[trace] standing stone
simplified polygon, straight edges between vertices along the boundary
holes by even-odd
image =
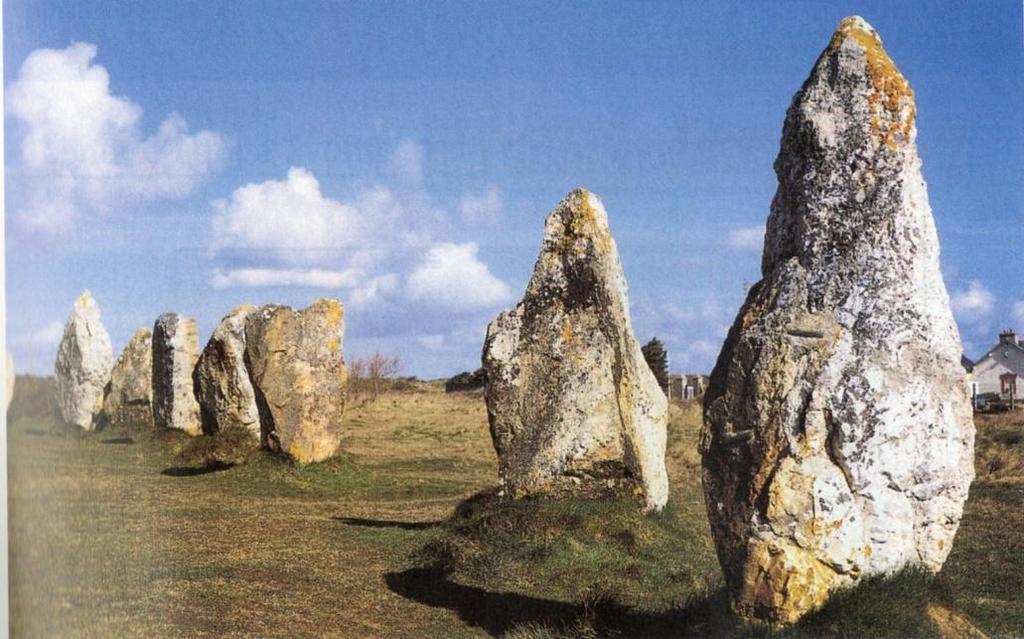
[[[321,461],[337,453],[342,433],[342,420],[346,397],[348,375],[342,355],[344,332],[344,309],[339,301],[319,298],[305,310],[295,311],[286,306],[264,306],[250,313],[245,321],[245,356],[259,411],[262,445],[272,450],[284,452],[300,463]]]
[[[192,376],[198,357],[197,325],[196,321],[181,314],[167,313],[160,316],[155,323],[152,336],[152,383],[153,419],[156,427],[181,430],[193,436],[201,433],[200,410],[194,394]]]
[[[16,374],[13,358],[9,352],[5,352],[5,411],[9,409],[13,396]]]
[[[100,309],[89,291],[85,291],[76,301],[68,318],[58,350],[55,365],[55,383],[58,403],[63,419],[86,430],[94,430],[94,418],[101,409],[104,389],[109,379],[113,363],[112,347],[110,339],[100,320]]]
[[[667,400],[646,362],[631,327],[625,277],[601,200],[581,188],[570,193],[547,218],[541,252],[522,301],[511,311],[502,312],[488,327],[482,358],[486,374],[485,394],[492,437],[499,461],[499,485],[504,493],[516,497],[539,493],[564,494],[624,494],[642,497],[648,509],[660,509],[667,502],[668,486],[665,462]]]
[[[103,402],[102,421],[109,425],[152,426],[152,336],[149,330],[140,328],[126,345],[112,371]]]
[[[961,343],[939,267],[939,247],[916,149],[915,106],[911,88],[888,57],[876,32],[860,17],[845,18],[788,110],[775,169],[779,183],[766,228],[761,280],[751,290],[727,338],[705,396],[702,444],[706,501],[714,539],[734,605],[740,614],[786,624],[824,603],[833,589],[914,564],[938,572],[950,550],[973,475],[973,421],[961,357]]]
[[[260,438],[260,422],[254,391],[245,362],[245,331],[246,317],[256,309],[248,304],[236,309],[222,320],[201,354],[194,373],[194,382],[196,394],[201,410],[203,431],[209,435],[224,429],[239,427],[252,433],[255,438]]]

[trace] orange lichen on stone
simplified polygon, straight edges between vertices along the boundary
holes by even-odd
[[[868,75],[873,85],[873,92],[868,98],[872,111],[871,128],[888,148],[895,149],[897,141],[909,142],[916,116],[913,90],[887,54],[876,32],[870,29],[862,19],[855,17],[848,17],[842,20],[829,45],[830,50],[838,49],[848,38],[857,43],[865,50]]]
[[[327,318],[329,323],[333,325],[338,324],[342,318],[343,314],[343,308],[340,302],[333,300],[323,300],[327,307]]]
[[[573,329],[572,324],[568,316],[563,317],[562,343],[568,343],[572,339],[573,335]]]
[[[580,188],[575,193],[578,199],[578,206],[572,208],[572,215],[569,222],[569,229],[573,236],[578,238],[591,239],[596,249],[602,253],[607,253],[611,247],[611,239],[606,230],[601,227],[597,220],[597,214],[590,202],[592,195],[587,190]]]

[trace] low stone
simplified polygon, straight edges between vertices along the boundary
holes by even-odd
[[[245,326],[248,315],[256,309],[252,306],[246,305],[235,309],[232,313],[223,318],[201,354],[194,372],[194,382],[197,399],[200,405],[203,431],[209,435],[228,428],[240,428],[251,433],[256,439],[261,437],[259,413],[253,388],[245,362]]]
[[[499,485],[506,494],[516,497],[539,493],[578,495],[609,493],[641,498],[648,509],[661,509],[668,499],[668,485],[665,464],[667,401],[643,355],[631,327],[625,277],[601,200],[581,188],[570,193],[547,218],[542,248],[524,297],[514,310],[502,312],[488,327],[482,358],[486,376],[485,394],[492,437],[499,461]]]
[[[259,412],[262,445],[271,450],[283,452],[299,463],[322,461],[337,453],[342,435],[342,419],[346,400],[348,373],[343,359],[344,309],[339,300],[319,299],[304,310],[297,311],[285,306],[264,306],[248,314],[245,323],[245,356]]]
[[[88,290],[76,300],[66,323],[55,361],[55,383],[58,407],[65,422],[76,425],[86,430],[94,430],[96,416],[102,408],[104,390],[109,380],[113,362],[111,341],[100,320],[100,309]]]
[[[196,321],[181,314],[165,313],[156,320],[152,335],[152,387],[153,419],[156,427],[181,430],[190,435],[199,435],[201,431],[200,409],[194,394],[193,383],[193,373],[198,357],[197,325]]]
[[[102,420],[105,424],[119,426],[153,426],[152,401],[152,335],[149,330],[140,328],[124,348],[112,370],[110,381],[106,389],[103,403]]]

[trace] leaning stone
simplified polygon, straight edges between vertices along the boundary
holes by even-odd
[[[103,402],[102,421],[108,425],[153,426],[152,402],[152,335],[148,329],[139,329],[125,347],[113,369]]]
[[[254,389],[262,432],[261,444],[268,449],[283,452],[299,463],[323,461],[337,452],[342,434],[342,420],[346,399],[348,375],[342,355],[344,332],[344,309],[339,301],[321,298],[301,312],[285,306],[264,306],[250,313],[245,322],[245,356]]]
[[[180,314],[168,313],[162,315],[156,320],[152,336],[152,387],[154,424],[159,428],[176,429],[193,436],[201,433],[199,406],[194,395],[192,374],[198,357],[197,325],[195,320]]]
[[[194,373],[195,392],[201,408],[203,431],[209,435],[228,428],[240,428],[251,433],[256,438],[260,437],[260,419],[253,388],[245,362],[245,330],[246,318],[256,307],[245,305],[236,309],[222,320],[201,354]]]
[[[939,246],[917,155],[914,94],[884,50],[876,32],[861,18],[845,18],[790,106],[775,167],[779,182],[767,225],[762,266],[763,279],[752,288],[726,340],[706,391],[701,445],[707,508],[714,538],[735,609],[744,616],[785,624],[822,605],[833,591],[867,577],[918,565],[937,572],[949,553],[973,476],[973,420],[961,359],[961,343],[939,267]]]
[[[66,323],[55,363],[55,376],[57,400],[63,419],[86,430],[93,430],[95,426],[95,416],[101,411],[104,389],[109,380],[113,362],[111,341],[100,320],[100,307],[86,290],[76,301]]]
[[[501,313],[488,327],[482,358],[486,376],[485,394],[492,437],[499,461],[499,484],[505,493],[514,497],[540,493],[578,495],[593,493],[639,496],[649,509],[660,509],[667,502],[668,486],[665,462],[667,400],[646,362],[631,327],[625,278],[603,205],[595,195],[579,188],[568,195],[547,218],[542,248],[524,297],[513,310]]]

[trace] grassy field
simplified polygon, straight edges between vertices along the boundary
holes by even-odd
[[[52,405],[52,381],[19,377],[9,422],[11,631],[18,637],[329,636],[436,637],[768,636],[768,628],[741,625],[728,614],[702,504],[696,443],[700,408],[694,404],[672,408],[668,462],[673,497],[665,513],[643,517],[630,503],[532,500],[507,504],[490,496],[497,469],[479,394],[445,394],[435,385],[356,402],[347,411],[348,432],[342,458],[301,468],[231,442],[194,440],[171,433],[125,430],[83,434],[59,426]],[[949,637],[1024,636],[1024,416],[979,416],[978,474],[954,550],[938,578],[910,573],[872,582],[835,598],[827,608],[783,635],[845,637],[882,636]]]

